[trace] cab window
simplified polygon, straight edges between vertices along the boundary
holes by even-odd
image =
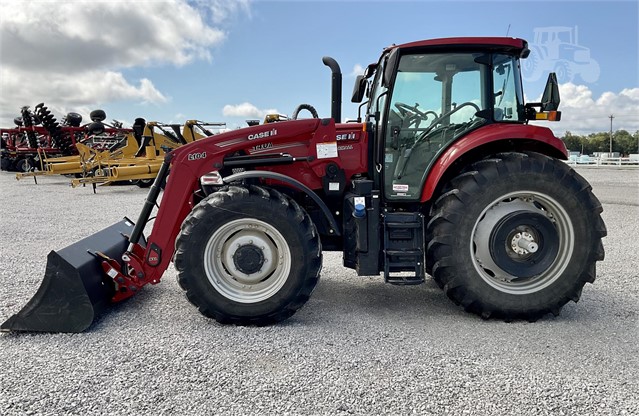
[[[486,114],[479,114],[483,110],[493,107],[487,87],[490,77],[489,66],[481,63],[480,54],[466,53],[448,54],[411,54],[401,56],[385,123],[384,188],[386,196],[390,199],[403,200],[417,200],[421,194],[421,186],[431,165],[441,151],[456,139],[487,122]]]

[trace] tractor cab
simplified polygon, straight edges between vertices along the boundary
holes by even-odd
[[[378,63],[370,65],[364,75],[357,79],[352,101],[361,101],[366,92],[368,99],[366,120],[376,125],[378,143],[375,164],[381,173],[381,187],[388,201],[419,201],[428,174],[438,157],[454,143],[475,130],[492,123],[527,123],[527,113],[524,104],[519,64],[519,58],[528,54],[526,42],[519,39],[500,39],[499,44],[487,45],[485,39],[470,38],[450,45],[443,45],[448,39],[419,42],[387,48]]]

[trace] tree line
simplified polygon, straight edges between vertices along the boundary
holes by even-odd
[[[569,130],[561,137],[569,151],[578,152],[585,155],[591,155],[597,152],[610,152],[610,132],[592,133],[586,136],[572,134]],[[612,152],[618,152],[623,156],[639,153],[639,131],[632,134],[625,130],[618,130],[612,133]]]

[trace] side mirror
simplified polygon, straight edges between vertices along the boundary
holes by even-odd
[[[553,72],[549,74],[548,78],[541,101],[541,111],[555,111],[558,109],[560,102],[560,98],[556,74]]]
[[[561,112],[557,110],[560,103],[560,98],[556,74],[554,73],[550,73],[540,103],[527,103],[525,106],[526,120],[532,120],[561,121]],[[539,107],[539,112],[534,108]]]
[[[354,87],[352,95],[351,102],[356,103],[360,103],[364,96],[366,88],[367,83],[365,75],[358,75],[356,78]]]

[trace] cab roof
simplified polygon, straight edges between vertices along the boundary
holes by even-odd
[[[488,51],[506,51],[527,56],[528,46],[528,42],[520,38],[504,37],[452,37],[450,38],[441,38],[424,40],[390,46],[385,50],[390,50],[395,48],[404,49],[433,49],[439,51],[450,49],[484,49]]]

